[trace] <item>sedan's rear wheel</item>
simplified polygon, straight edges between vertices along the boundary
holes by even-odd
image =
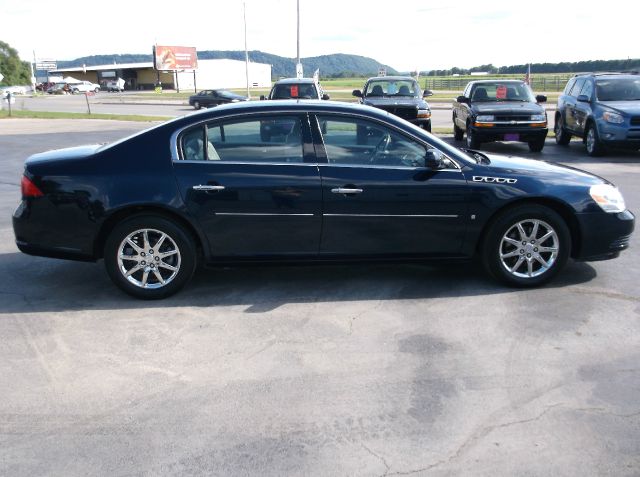
[[[201,103],[200,105],[199,101],[195,101],[193,105],[196,110],[202,109],[201,108]]]
[[[554,210],[538,205],[525,205],[508,210],[497,218],[490,226],[483,243],[483,260],[486,270],[497,279],[510,285],[523,287],[536,286],[546,282],[554,277],[564,266],[570,254],[571,243],[569,230],[563,219]]]
[[[107,239],[104,255],[106,269],[114,283],[128,294],[145,299],[157,299],[172,295],[184,286],[193,274],[196,264],[196,253],[193,241],[189,234],[172,222],[160,216],[136,216],[117,225]]]

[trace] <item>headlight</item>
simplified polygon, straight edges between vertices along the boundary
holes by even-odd
[[[590,187],[589,193],[592,198],[602,209],[604,211],[608,213],[616,213],[623,212],[626,208],[625,202],[623,197],[619,190],[615,187],[607,184],[599,184]]]
[[[539,122],[545,122],[546,120],[546,114],[535,114],[537,115],[532,115],[530,120],[532,121]]]
[[[493,122],[495,119],[496,118],[492,115],[478,115],[476,119],[477,122]]]
[[[620,124],[624,122],[624,117],[620,114],[614,112],[606,111],[603,114],[603,119],[607,122],[615,124]]]
[[[427,109],[428,110],[418,110],[417,113],[417,117],[420,118],[430,118],[431,116],[431,111]]]

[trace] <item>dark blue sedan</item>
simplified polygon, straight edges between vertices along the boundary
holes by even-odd
[[[456,149],[410,123],[373,107],[316,101],[281,101],[225,105],[168,122],[114,144],[79,147],[37,154],[27,159],[22,184],[22,200],[12,219],[18,247],[27,254],[92,261],[103,258],[112,281],[127,293],[142,298],[163,298],[176,292],[189,281],[197,265],[236,262],[308,262],[327,260],[385,260],[468,259],[479,253],[488,272],[499,280],[515,286],[537,286],[556,276],[570,256],[579,260],[612,259],[627,247],[635,222],[617,188],[603,179],[575,169],[533,160],[489,155],[474,151]],[[263,135],[266,125],[272,133]]]

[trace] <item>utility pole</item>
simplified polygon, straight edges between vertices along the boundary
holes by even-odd
[[[297,53],[296,76],[298,78],[303,78],[303,70],[301,62],[300,53],[300,0],[297,0]]]
[[[249,79],[249,61],[248,56],[247,37],[247,33],[246,10],[246,0],[243,2],[244,34],[245,58],[245,63],[246,85],[246,94],[248,98],[250,98]]]

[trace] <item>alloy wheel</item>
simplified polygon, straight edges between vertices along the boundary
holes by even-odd
[[[152,229],[139,229],[129,234],[120,244],[118,248],[118,269],[125,279],[137,287],[145,289],[155,289],[163,287],[172,282],[179,272],[181,263],[181,254],[176,242],[168,235],[160,230]]]
[[[509,228],[502,238],[498,250],[501,264],[507,272],[516,277],[523,278],[533,278],[541,275],[553,267],[559,252],[559,238],[555,230],[546,222],[536,219],[526,219],[518,222]]]

